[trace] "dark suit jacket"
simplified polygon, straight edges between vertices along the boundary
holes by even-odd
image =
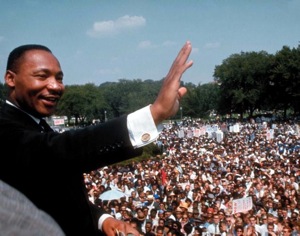
[[[140,149],[134,150],[130,142],[127,127],[127,115],[102,124],[77,130],[69,131],[60,134],[55,132],[44,133],[37,123],[27,114],[8,104],[3,104],[0,114],[0,140],[1,152],[0,179],[17,189],[27,196],[37,207],[46,212],[54,218],[67,235],[95,235],[100,233],[97,230],[97,222],[100,215],[104,213],[99,209],[88,202],[82,174],[90,171],[102,166],[118,162],[135,156],[141,153]]]

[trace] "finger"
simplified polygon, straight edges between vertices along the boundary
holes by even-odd
[[[182,87],[178,89],[179,98],[181,99],[187,92],[187,89],[184,87]]]
[[[174,62],[175,66],[176,64],[181,66],[186,64],[189,56],[192,50],[192,46],[190,42],[188,41],[183,47],[180,51],[177,57]]]
[[[175,60],[176,63],[183,64],[185,63],[191,52],[192,48],[191,42],[187,41],[179,52]]]
[[[169,71],[169,73],[167,77],[171,77],[172,78],[177,72],[182,73],[188,68],[192,65],[193,62],[191,61],[190,60],[187,64],[186,62],[191,52],[192,48],[191,43],[188,41],[179,52],[172,65]]]

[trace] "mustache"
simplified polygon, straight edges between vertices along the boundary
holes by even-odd
[[[63,91],[52,91],[46,94],[43,94],[42,96],[47,99],[53,99],[58,100],[62,97],[63,93]]]

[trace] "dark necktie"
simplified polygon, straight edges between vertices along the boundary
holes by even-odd
[[[40,120],[39,124],[45,132],[47,132],[54,131],[52,129],[44,119],[40,119]]]

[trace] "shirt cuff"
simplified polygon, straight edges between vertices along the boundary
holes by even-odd
[[[98,223],[98,229],[102,231],[102,225],[104,221],[108,218],[112,217],[112,218],[114,217],[108,214],[104,214],[99,218]]]
[[[163,125],[156,126],[151,113],[150,108],[151,104],[147,106],[134,112],[129,114],[127,118],[127,126],[129,133],[129,137],[133,147],[138,148],[146,145],[156,140],[163,127],[161,126]]]

